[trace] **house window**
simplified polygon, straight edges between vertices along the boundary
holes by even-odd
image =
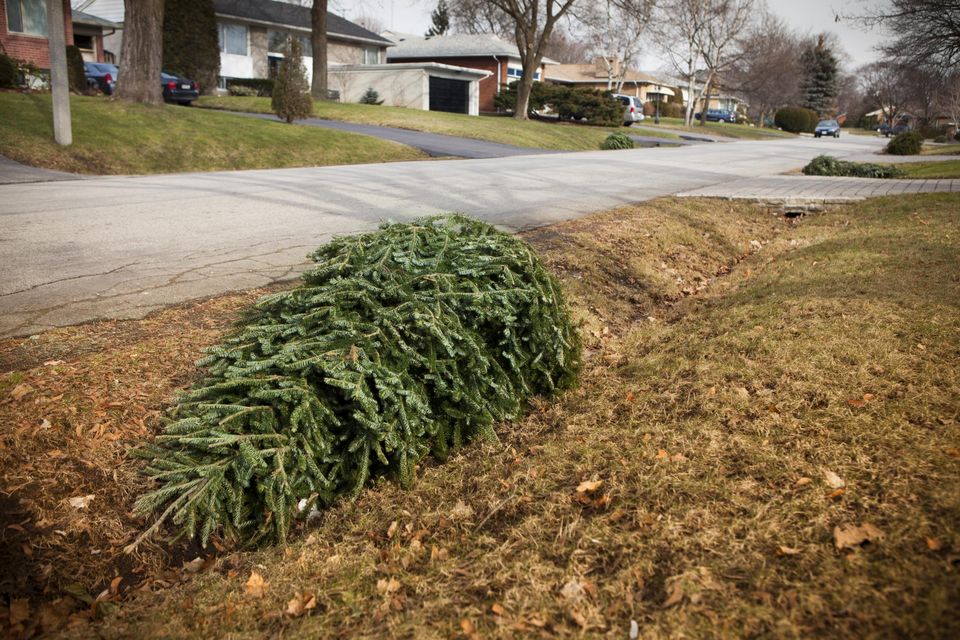
[[[375,47],[364,47],[364,64],[379,64],[379,48]]]
[[[299,37],[301,45],[301,51],[303,56],[308,57],[312,57],[312,43],[309,36],[293,36],[289,32],[269,30],[268,33],[268,53],[272,55],[284,56],[287,50],[287,45],[291,37]]]
[[[508,78],[510,81],[522,78],[523,73],[521,68],[508,67],[507,72]],[[541,77],[540,71],[536,71],[534,75],[534,80],[539,81]]]
[[[6,0],[8,31],[47,37],[47,16],[45,0]]]
[[[224,53],[245,56],[247,55],[247,27],[243,25],[219,23],[218,26],[220,51]]]

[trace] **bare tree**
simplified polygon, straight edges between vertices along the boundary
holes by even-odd
[[[547,45],[559,20],[571,9],[576,0],[486,0],[489,4],[498,8],[510,19],[522,66],[522,75],[518,82],[517,103],[513,117],[523,120],[528,119],[528,105],[535,72],[541,65]]]
[[[670,66],[676,74],[687,85],[687,103],[685,109],[685,124],[689,126],[692,120],[695,103],[694,97],[698,73],[702,68],[702,60],[701,45],[710,16],[708,8],[709,0],[667,0],[658,7],[654,24],[656,28],[654,35],[666,56]]]
[[[701,32],[700,49],[706,72],[706,78],[699,97],[703,100],[702,114],[706,113],[711,89],[721,81],[723,74],[737,62],[743,54],[743,49],[739,45],[739,41],[750,25],[753,17],[753,0],[708,0],[708,20],[705,29]],[[701,124],[706,124],[706,117],[701,117]]]
[[[386,30],[387,28],[383,18],[375,14],[361,13],[352,18],[351,21],[374,33],[380,33]]]
[[[560,63],[567,64],[585,63],[589,61],[591,49],[590,44],[578,38],[568,30],[558,28],[554,32],[545,50],[545,57],[552,59]]]
[[[327,21],[328,5],[328,0],[313,0],[311,11],[311,30],[312,64],[311,94],[314,99],[328,100],[328,73]]]
[[[500,7],[487,0],[450,0],[449,9],[452,30],[456,32],[473,34],[490,33],[506,38],[511,37],[514,31],[511,19]]]
[[[859,69],[863,91],[869,101],[882,112],[884,121],[892,124],[900,114],[908,112],[912,89],[905,80],[906,66],[896,62],[876,62],[864,66]]]
[[[162,60],[163,17],[165,4],[164,0],[124,0],[124,34],[121,51],[122,63],[117,82],[117,94],[119,98],[139,103],[159,105],[164,104],[160,80]]]
[[[575,12],[575,17],[585,27],[585,32],[594,52],[606,67],[608,90],[621,91],[625,76],[630,67],[635,64],[642,47],[643,38],[648,30],[655,0],[601,0],[584,5],[582,3]]]
[[[865,15],[838,15],[837,19],[845,18],[871,26],[879,25],[889,27],[895,35],[892,41],[883,46],[883,51],[888,57],[919,67],[932,68],[944,74],[960,63],[960,0],[887,0]]]
[[[779,107],[796,103],[799,99],[799,76],[798,53],[801,49],[800,37],[789,29],[785,22],[772,13],[765,11],[741,42],[743,53],[728,73],[724,83],[746,97],[761,127],[765,119]]]

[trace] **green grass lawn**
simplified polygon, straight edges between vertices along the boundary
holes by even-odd
[[[614,129],[607,127],[595,127],[578,124],[534,121],[519,121],[509,117],[493,116],[473,116],[396,107],[328,102],[316,102],[314,110],[315,115],[320,118],[422,131],[501,143],[523,147],[570,151],[597,150],[600,144]],[[198,102],[199,106],[214,109],[263,113],[272,113],[269,97],[204,97]],[[676,137],[674,134],[660,137]]]
[[[53,141],[50,95],[0,92],[0,154],[29,165],[86,174],[132,174],[335,165],[422,159],[425,154],[404,145],[355,134],[241,118],[206,110],[169,105],[158,107],[135,105],[99,97],[71,97],[74,144],[60,148]]]
[[[646,129],[654,130],[658,129],[673,132],[679,131],[722,136],[740,139],[768,139],[772,137],[781,137],[793,138],[794,134],[774,129],[754,127],[747,125],[712,122],[707,122],[705,126],[696,123],[692,126],[686,128],[682,119],[678,118],[666,118],[662,117],[660,125],[653,124],[653,118],[646,118],[640,126]]]
[[[956,178],[960,178],[960,160],[949,160],[951,161],[933,162],[909,163],[896,164],[896,166],[905,172],[905,178],[930,178],[935,179]]]
[[[945,145],[936,145],[934,146],[930,145],[924,146],[921,151],[921,155],[960,155],[960,144],[947,144]]]

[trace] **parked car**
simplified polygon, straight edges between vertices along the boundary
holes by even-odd
[[[881,124],[877,129],[878,132],[888,138],[912,130],[909,124],[900,122],[902,123],[892,125],[885,123]]]
[[[840,124],[835,120],[821,120],[815,127],[814,135],[817,139],[823,136],[831,136],[835,138],[840,138]]]
[[[178,75],[163,72],[161,75],[161,83],[163,91],[163,97],[166,102],[176,102],[182,105],[190,105],[192,101],[199,99],[199,85],[194,81]]]
[[[614,98],[620,101],[624,106],[624,122],[625,126],[630,126],[635,122],[641,122],[645,117],[643,113],[643,103],[639,98],[632,96],[621,94],[612,94]]]
[[[118,69],[116,65],[106,63],[84,62],[84,67],[86,79],[88,86],[97,89],[106,95],[112,95],[116,88],[116,82],[118,75]]]
[[[736,113],[730,111],[718,109],[708,109],[706,116],[706,122],[732,123],[736,123],[737,119]],[[702,120],[703,114],[699,112],[693,117],[698,120]]]

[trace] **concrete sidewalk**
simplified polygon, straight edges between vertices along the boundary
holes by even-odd
[[[677,197],[713,197],[731,199],[799,201],[824,201],[861,200],[867,198],[909,193],[960,192],[960,179],[926,180],[913,179],[899,180],[844,177],[829,177],[794,175],[780,175],[750,178],[721,183],[679,193]]]
[[[65,172],[49,170],[25,165],[0,155],[0,184],[17,184],[82,179],[79,175]]]

